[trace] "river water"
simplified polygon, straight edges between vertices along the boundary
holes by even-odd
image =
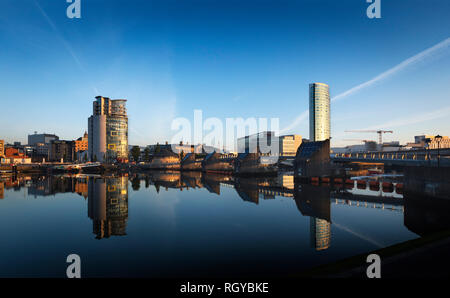
[[[236,178],[229,176],[197,173],[151,172],[153,173],[116,176],[94,176],[80,175],[3,177],[0,181],[0,277],[66,277],[66,256],[77,253],[81,259],[82,277],[243,277],[290,276],[312,267],[381,248],[415,238],[435,228],[427,224],[429,212],[419,206],[408,207],[401,192],[363,189],[351,186],[345,187],[316,186],[295,184],[292,176],[287,174],[272,178]]]

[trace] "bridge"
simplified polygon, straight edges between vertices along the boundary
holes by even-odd
[[[332,161],[340,163],[352,162],[375,163],[382,163],[386,165],[411,166],[438,166],[438,165],[447,167],[450,166],[450,148],[440,149],[438,154],[438,149],[428,150],[414,150],[402,151],[380,152],[345,153],[335,153],[330,155]]]

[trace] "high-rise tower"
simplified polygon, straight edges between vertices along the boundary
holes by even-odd
[[[128,119],[126,109],[126,100],[122,99],[113,100],[98,95],[93,103],[93,115],[88,118],[88,149],[90,160],[94,160],[104,162],[124,161],[128,159]]]
[[[321,83],[313,83],[309,85],[309,105],[310,137],[310,141],[322,141],[330,138],[330,105],[329,86],[325,84]]]

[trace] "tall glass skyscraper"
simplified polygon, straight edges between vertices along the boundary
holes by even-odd
[[[327,84],[319,83],[313,83],[309,85],[309,108],[310,130],[310,141],[322,141],[330,138],[330,104],[329,87]]]
[[[99,95],[93,103],[93,115],[89,117],[88,124],[89,133],[88,134],[88,150],[90,159],[103,162],[124,161],[128,159],[128,119],[126,109],[126,100],[122,99],[113,100]]]

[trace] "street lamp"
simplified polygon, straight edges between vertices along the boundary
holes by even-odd
[[[425,141],[424,139],[426,146],[426,148],[425,148],[428,161],[429,166],[431,166],[431,155],[430,151],[431,147],[430,149],[431,138],[425,138]]]
[[[438,146],[438,153],[437,151],[438,157],[437,155],[438,161],[438,169],[440,166],[440,143],[442,139],[442,136],[438,135],[436,135],[435,138],[436,142],[437,140]]]

